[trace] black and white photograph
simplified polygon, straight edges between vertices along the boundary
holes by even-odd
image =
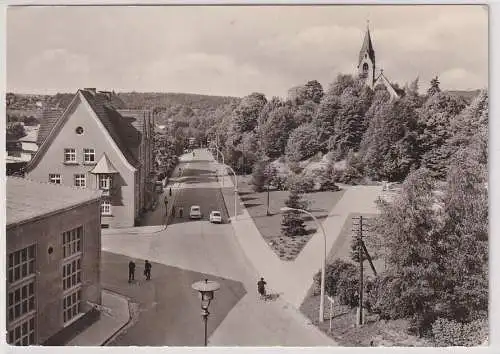
[[[491,343],[489,180],[489,81],[490,5],[478,4],[346,4],[325,4],[113,5],[8,5],[5,11],[5,265],[5,341],[9,346],[128,347],[489,347]]]

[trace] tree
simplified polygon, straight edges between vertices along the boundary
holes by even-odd
[[[258,160],[254,165],[252,173],[252,183],[253,187],[256,192],[262,192],[265,184],[269,182],[267,182],[267,177],[266,173],[268,164],[268,162],[264,160]]]
[[[289,137],[286,147],[286,155],[289,160],[293,162],[298,162],[310,157],[317,153],[319,149],[318,140],[318,134],[315,127],[311,124],[304,124],[293,130]]]
[[[307,234],[305,227],[304,219],[301,213],[297,211],[291,210],[293,211],[287,211],[283,213],[281,225],[281,230],[283,235],[289,237],[299,236]],[[304,209],[307,207],[307,203],[303,201],[301,196],[296,189],[291,189],[289,196],[285,203],[287,207],[299,209]]]
[[[429,90],[428,88],[427,94],[428,96],[432,96],[440,92],[441,92],[441,90],[439,86],[440,83],[437,76],[431,80]]]
[[[264,153],[271,158],[276,158],[284,154],[288,137],[293,127],[293,117],[289,107],[277,107],[269,113],[269,116],[267,120],[263,125],[259,127],[259,131],[261,147]]]
[[[430,169],[435,177],[442,178],[445,176],[451,152],[447,144],[452,135],[451,125],[453,119],[465,108],[466,103],[463,98],[444,92],[439,92],[429,97],[425,103],[419,111],[418,124],[418,142],[422,150],[421,166]]]
[[[324,94],[323,88],[321,84],[316,80],[310,80],[312,81],[308,81],[305,85],[305,88],[306,100],[308,100],[318,104],[321,100]]]
[[[348,152],[346,160],[346,168],[342,173],[339,179],[341,182],[351,184],[359,184],[363,177],[363,167],[362,162],[359,156],[352,150]]]
[[[320,185],[320,190],[325,191],[336,191],[340,189],[336,184],[339,178],[339,175],[335,168],[335,158],[334,154],[329,154],[326,166],[321,170],[319,181]]]
[[[6,138],[9,140],[17,140],[27,135],[26,134],[23,124],[19,123],[15,122],[17,123],[12,123],[8,125],[6,134]]]
[[[328,152],[328,141],[335,131],[335,124],[341,109],[341,102],[339,96],[335,95],[333,91],[328,91],[323,98],[318,108],[315,116],[313,122],[318,133],[318,143],[323,152]]]

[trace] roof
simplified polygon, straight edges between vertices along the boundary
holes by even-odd
[[[27,135],[19,139],[19,141],[24,142],[37,142],[38,133],[38,129],[33,129],[29,130],[25,129],[26,134]]]
[[[365,53],[369,53],[368,54],[373,63],[375,62],[375,52],[372,44],[370,32],[368,26],[365,35],[363,44],[359,54],[358,66],[362,61],[365,54]]]
[[[90,173],[97,174],[111,174],[118,173],[118,172],[114,166],[109,160],[105,153],[104,153],[100,159],[95,167],[90,172]]]
[[[127,160],[132,166],[136,167],[141,164],[128,148],[128,146],[135,148],[137,144],[132,144],[136,141],[138,133],[136,129],[132,126],[114,109],[108,104],[109,99],[105,94],[99,93],[94,94],[86,90],[81,90],[79,91],[90,105],[92,109],[105,127],[112,138]]]
[[[75,95],[71,103],[63,114],[57,114],[53,111],[46,111],[46,116],[39,130],[38,137],[38,141],[43,142],[38,153],[32,161],[33,163],[28,166],[28,170],[35,166],[39,159],[44,154],[46,149],[44,147],[45,143],[50,144],[50,142],[45,142],[54,129],[60,129],[62,122],[71,110],[71,106],[75,104],[76,98],[80,95],[86,100],[111,137],[130,165],[137,168],[140,164],[138,159],[128,147],[135,149],[140,143],[140,133],[110,105],[109,95],[102,93],[94,93],[89,90],[79,90]]]
[[[401,97],[402,93],[401,90],[404,94],[404,91],[396,87],[391,83],[383,73],[383,71],[381,71],[378,77],[377,77],[375,81],[375,85],[382,83],[387,89],[387,90],[391,95],[391,97],[397,98]]]
[[[59,118],[64,112],[62,109],[45,109],[42,113],[40,125],[38,132],[37,140],[36,141],[39,146],[43,143],[46,137],[47,137]]]
[[[100,198],[101,192],[97,190],[78,188],[48,183],[38,182],[23,178],[8,176],[6,186],[6,197],[7,201],[6,206],[6,221],[7,227],[11,225],[26,222],[32,219],[60,211]]]

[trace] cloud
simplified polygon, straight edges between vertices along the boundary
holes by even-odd
[[[340,73],[354,73],[366,26],[366,18],[370,20],[378,67],[383,69],[391,80],[404,84],[419,75],[423,86],[434,76],[456,68],[463,68],[470,73],[461,80],[442,78],[442,85],[485,86],[488,79],[488,14],[479,6],[293,6],[289,7],[257,6],[245,7],[235,6],[95,7],[26,7],[8,11],[7,36],[8,89],[26,89],[30,91],[44,91],[48,87],[60,90],[82,86],[89,81],[92,87],[100,85],[119,90],[159,90],[201,92],[219,94],[244,95],[259,90],[268,95],[285,95],[289,88],[316,79],[326,86]]]

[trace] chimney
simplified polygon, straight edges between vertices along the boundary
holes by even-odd
[[[85,88],[84,90],[88,91],[92,93],[94,96],[96,93],[96,88]]]

